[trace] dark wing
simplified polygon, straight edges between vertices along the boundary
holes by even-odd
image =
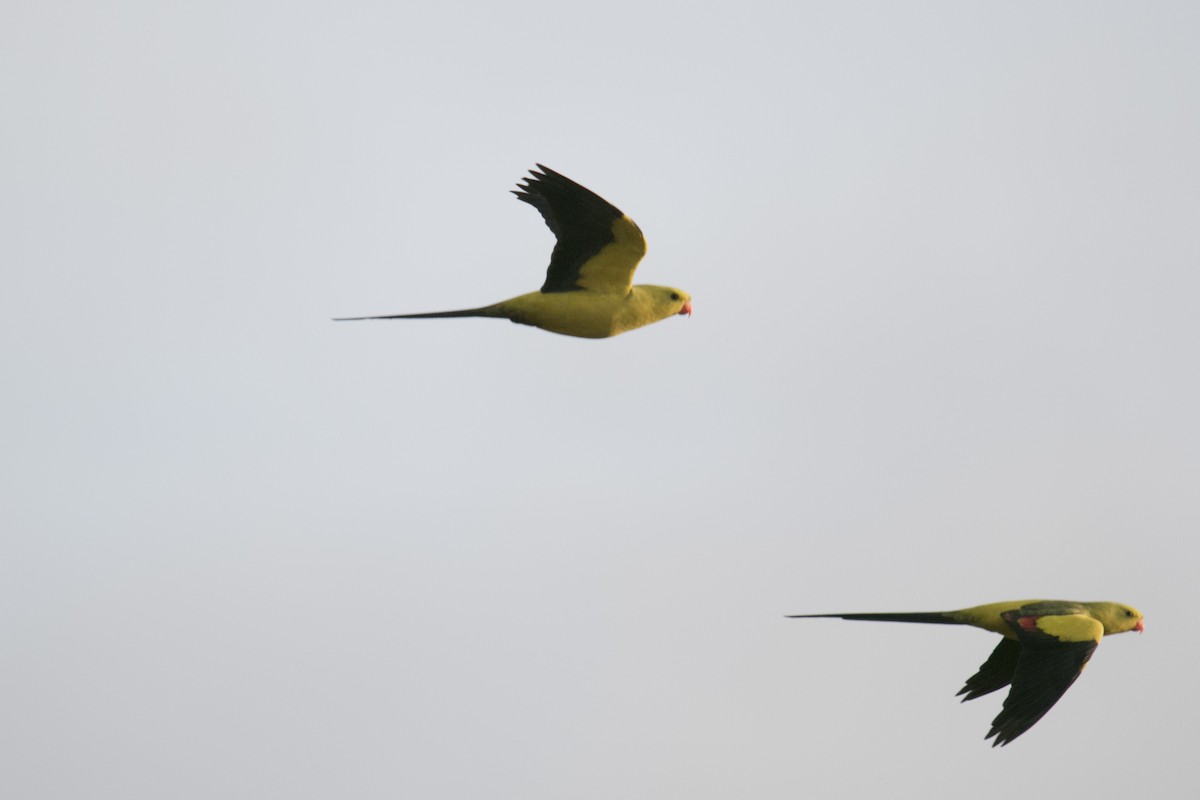
[[[1021,644],[1014,639],[1003,638],[975,675],[969,678],[962,689],[958,692],[958,696],[965,695],[963,702],[980,697],[1003,688],[1012,682],[1022,648]]]
[[[603,293],[627,293],[632,284],[633,273],[646,250],[644,238],[636,225],[618,209],[591,191],[545,166],[539,164],[513,193],[521,200],[536,207],[557,239],[541,292],[548,293],[587,290]]]
[[[1005,612],[1002,616],[1019,638],[1021,648],[1012,680],[1012,687],[986,738],[996,737],[993,746],[1004,745],[1021,735],[1036,723],[1052,708],[1079,676],[1094,652],[1103,634],[1103,624],[1085,614],[1062,614],[1030,615],[1021,610]]]

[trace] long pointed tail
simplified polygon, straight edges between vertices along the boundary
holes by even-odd
[[[954,618],[950,612],[916,612],[902,613],[859,613],[837,614],[814,614],[786,615],[790,618],[835,618],[851,620],[902,622],[934,624],[969,624]]]
[[[498,306],[493,305],[479,308],[439,312],[356,317],[350,318],[334,318],[334,321],[352,321],[382,319],[410,319],[433,318],[478,317],[506,317],[507,315],[499,310]]]

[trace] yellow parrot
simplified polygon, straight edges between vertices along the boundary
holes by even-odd
[[[1130,606],[1109,602],[1081,602],[1050,600],[1028,600],[988,604],[954,611],[936,612],[821,614],[790,615],[791,618],[833,618],[860,620],[971,625],[1005,636],[991,655],[957,694],[964,695],[963,702],[988,694],[1011,684],[1012,688],[985,739],[994,738],[993,747],[1011,742],[1039,721],[1078,678],[1103,636],[1135,630],[1141,633],[1144,629],[1143,614]]]
[[[676,315],[692,315],[692,304],[689,294],[676,288],[646,285],[632,286],[633,274],[647,247],[639,227],[626,215],[593,192],[539,163],[513,193],[521,200],[535,207],[557,239],[541,290],[478,308],[440,312],[345,318],[335,321],[459,317],[498,317],[561,334],[587,338],[606,338]]]

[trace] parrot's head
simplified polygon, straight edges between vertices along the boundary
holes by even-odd
[[[1103,624],[1105,635],[1129,631],[1143,632],[1145,627],[1143,614],[1133,607],[1118,603],[1105,602],[1090,604],[1093,616]]]
[[[634,286],[634,291],[639,293],[650,306],[652,314],[659,320],[674,315],[692,315],[692,297],[685,291],[671,287],[644,285]]]
[[[667,297],[671,303],[679,304],[679,308],[674,314],[681,315],[691,316],[693,310],[691,298],[689,294],[680,290],[674,289],[670,289]]]

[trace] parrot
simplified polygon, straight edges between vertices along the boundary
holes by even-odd
[[[953,611],[900,613],[788,614],[789,618],[836,618],[854,620],[970,625],[1004,636],[977,673],[969,678],[958,694],[964,702],[1012,686],[985,739],[993,739],[992,746],[1004,746],[1026,732],[1048,712],[1080,675],[1104,635],[1145,630],[1143,614],[1131,606],[1110,602],[1081,602],[1054,600],[1028,600],[987,604]]]
[[[467,317],[495,317],[569,336],[597,339],[614,336],[676,315],[692,315],[692,299],[686,291],[670,287],[632,284],[633,273],[646,251],[645,237],[633,220],[594,192],[539,163],[512,193],[538,210],[556,239],[544,283],[540,290],[482,307],[450,311],[338,318],[334,321]]]

